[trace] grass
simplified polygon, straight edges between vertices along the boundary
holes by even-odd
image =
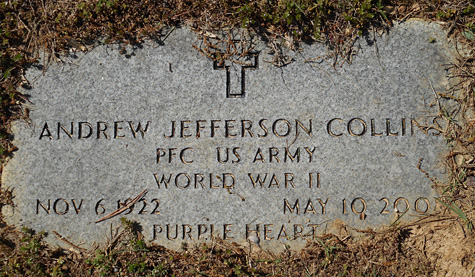
[[[328,50],[327,59],[336,67],[352,60],[352,45],[359,36],[379,30],[389,30],[393,23],[413,17],[442,22],[450,37],[464,44],[471,53],[450,66],[450,73],[462,81],[453,88],[460,96],[439,95],[458,102],[457,111],[442,109],[448,125],[443,132],[452,150],[446,159],[453,176],[448,184],[439,184],[441,214],[430,217],[425,222],[461,222],[469,232],[463,234],[473,242],[472,224],[473,208],[471,204],[475,199],[474,161],[475,151],[475,123],[473,119],[475,100],[475,55],[475,6],[472,1],[454,0],[401,1],[365,0],[225,0],[176,0],[162,1],[102,0],[72,1],[9,0],[0,2],[0,158],[3,165],[16,149],[11,142],[10,123],[14,120],[28,117],[29,110],[21,105],[29,100],[18,91],[19,87],[28,88],[30,84],[24,77],[25,68],[41,57],[44,69],[71,51],[86,51],[95,45],[103,43],[140,44],[146,39],[159,41],[165,40],[170,28],[184,26],[199,32],[212,31],[223,28],[244,28],[261,36],[275,52],[275,66],[283,66],[287,63],[283,48],[299,50],[301,43],[315,42],[324,43]],[[417,248],[410,245],[412,227],[399,224],[381,233],[369,232],[360,240],[324,235],[298,253],[286,251],[278,255],[265,252],[249,253],[246,247],[215,240],[208,245],[186,245],[179,252],[146,243],[131,221],[123,220],[123,232],[110,244],[90,252],[73,249],[53,249],[46,247],[42,240],[45,234],[28,230],[16,231],[3,223],[0,232],[0,275],[135,275],[139,276],[222,275],[238,276],[247,275],[331,275],[340,276],[427,275],[438,272],[438,264],[432,259],[426,246]],[[14,204],[11,189],[0,187],[0,207]],[[436,249],[434,258],[445,249]],[[127,54],[125,46],[121,54]]]
[[[437,201],[450,210],[462,220],[470,232],[473,228],[473,224],[472,221],[468,218],[467,214],[456,204],[451,199],[448,204],[439,198],[435,198]]]

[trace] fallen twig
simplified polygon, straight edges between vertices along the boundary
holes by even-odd
[[[85,251],[88,249],[82,248],[80,247],[75,245],[67,240],[62,236],[60,234],[53,230],[52,232],[56,235],[58,239],[72,247],[81,251]]]
[[[133,199],[132,200],[131,202],[124,206],[101,218],[94,223],[97,223],[106,220],[115,216],[123,212],[129,208],[137,202],[147,193],[147,189],[145,189]]]

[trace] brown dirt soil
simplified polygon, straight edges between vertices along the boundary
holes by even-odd
[[[431,263],[437,266],[436,271],[433,273],[437,276],[472,276],[475,268],[475,258],[474,253],[475,243],[473,237],[465,234],[462,226],[452,221],[450,222],[438,222],[416,227],[412,229],[413,233],[406,243],[407,247],[412,247],[417,249],[423,253]]]

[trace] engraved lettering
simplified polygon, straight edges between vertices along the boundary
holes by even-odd
[[[53,210],[56,214],[61,215],[62,215],[66,214],[69,210],[69,206],[68,202],[64,199],[62,198],[60,198],[56,200],[53,205]],[[58,207],[59,206],[63,206],[63,210],[61,212]],[[64,205],[60,205],[59,203],[64,203]]]
[[[166,155],[166,153],[165,149],[161,148],[158,148],[157,151],[157,157],[156,159],[157,163],[160,163],[160,159]]]
[[[381,133],[377,133],[375,129],[375,124],[374,119],[372,119],[370,120],[371,128],[371,136],[381,136],[383,135],[382,131]]]
[[[269,174],[268,173],[262,174],[257,174],[257,178],[254,178],[252,173],[248,173],[248,175],[254,188],[258,187],[262,188],[267,187],[265,188],[277,187],[275,188],[280,188],[280,182],[275,173],[269,178],[269,182],[267,186],[266,183],[265,183]],[[284,182],[285,188],[289,188],[289,186],[293,188],[295,188],[294,180],[295,176],[293,173],[284,173]]]
[[[198,182],[201,186],[201,188],[206,188],[204,184],[203,185],[204,176],[205,175],[201,174],[198,173],[197,175],[196,173],[194,177],[195,179],[194,185],[196,190],[198,187]]]
[[[366,132],[367,126],[365,122],[360,118],[352,118],[348,123],[347,128],[350,135],[359,137],[364,135]],[[353,126],[353,122],[355,122],[355,121],[359,122],[361,127],[361,131],[358,133],[354,133]]]
[[[415,208],[416,212],[420,213],[424,213],[423,214],[428,212],[430,208],[430,203],[428,199],[424,197],[419,197],[415,202]],[[421,200],[425,203],[425,209],[423,210],[420,209],[419,204]]]
[[[270,240],[274,239],[274,237],[270,237],[268,236],[271,231],[272,233],[273,224],[264,224],[264,240]]]
[[[164,134],[164,137],[168,139],[173,138],[175,135],[175,121],[171,121],[171,134],[167,136],[168,135]]]
[[[77,206],[76,201],[76,199],[71,199],[71,200],[73,204],[73,206],[75,210],[76,214],[78,214],[80,210],[83,203],[83,199],[80,200],[79,205],[80,206]]]
[[[147,214],[146,208],[147,204],[147,201],[144,199],[140,199],[138,202],[140,203],[141,202],[143,203],[142,208],[138,213],[139,214]]]
[[[267,119],[262,119],[259,121],[259,125],[264,132],[264,134],[258,134],[258,137],[267,137],[268,133],[268,130],[266,126],[265,125],[265,121],[266,123]]]
[[[217,125],[216,124],[222,121],[220,120],[211,120],[211,137],[215,137],[215,131],[221,127]]]
[[[145,134],[148,130],[150,122],[151,121],[147,121],[145,128],[142,128],[142,126],[141,122],[138,122],[137,128],[134,128],[133,122],[132,121],[128,121],[130,129],[131,129],[132,134],[134,138],[137,138],[137,134],[140,133],[141,137],[144,138]]]
[[[154,224],[153,227],[153,239],[151,240],[156,240],[158,235],[156,234],[162,233],[163,230],[162,225],[160,225]],[[159,231],[158,229],[159,227]]]
[[[212,239],[214,235],[213,236],[214,232],[214,225],[212,224],[210,224],[210,238]]]
[[[191,150],[191,152],[194,152],[194,149],[190,147],[187,147],[180,151],[180,156],[179,154],[181,162],[185,164],[189,164],[193,163],[193,160],[186,160],[184,156],[185,156],[185,151]]]
[[[173,174],[170,174],[168,179],[169,180],[165,179],[165,174],[162,174],[161,180],[159,182],[158,174],[153,174],[159,190],[160,188],[160,184],[163,184],[166,189],[167,189]]]
[[[108,136],[106,132],[105,131],[107,130],[107,126],[108,127],[106,122],[97,122],[97,139],[100,139],[101,135],[101,133],[103,134],[106,139],[108,139]],[[102,125],[104,126],[101,126]]]
[[[237,163],[241,161],[241,158],[238,152],[238,150],[241,148],[237,147],[234,147],[233,149],[233,153],[237,159],[232,161],[232,163]]]
[[[388,198],[382,198],[379,200],[380,202],[383,201],[385,202],[385,206],[384,207],[381,211],[380,214],[389,214],[389,210],[388,212],[387,207],[389,206],[389,202]]]
[[[325,207],[329,199],[327,198],[324,203],[323,201],[324,200],[318,199],[317,200],[321,206],[322,210],[322,214],[325,214],[326,212]]]
[[[316,213],[316,211],[313,204],[311,200],[309,199],[305,208],[304,213],[304,214],[309,213],[317,214]]]
[[[254,158],[254,159],[253,163],[254,162],[258,161],[265,162],[264,156],[263,156],[261,148],[258,148],[258,149]]]
[[[245,137],[246,132],[251,136],[249,137],[254,137],[254,135],[251,129],[252,129],[252,121],[248,120],[241,120],[241,136],[244,137]]]
[[[184,189],[188,187],[190,185],[191,181],[191,179],[188,174],[184,173],[179,173],[175,178],[175,183],[176,187],[181,188],[179,189]],[[179,184],[179,180],[178,182],[180,176],[184,176],[186,179],[185,183],[187,184],[183,186]]]
[[[307,226],[312,227],[312,231],[307,235],[305,236],[311,236],[313,240],[315,240],[317,235],[316,228],[320,225],[316,224],[307,224]]]
[[[274,173],[271,179],[269,184],[269,188],[273,186],[277,186],[275,187],[280,188],[280,186],[279,182],[276,177]]]
[[[406,123],[405,118],[402,118],[401,120],[402,130],[401,135],[404,136],[406,132]]]
[[[309,124],[308,128],[303,125],[303,123],[298,120],[296,120],[296,138],[298,137],[300,133],[299,132],[299,127],[306,133],[311,137],[312,135],[312,121],[313,120],[309,119]]]
[[[229,148],[226,148],[225,153],[225,159],[221,159],[221,149],[219,146],[217,149],[217,159],[219,163],[225,163],[229,161]]]
[[[192,122],[188,120],[186,120],[179,122],[181,123],[180,127],[181,125],[180,137],[183,138],[187,138],[193,136],[190,134],[185,134],[185,131],[189,129],[189,125],[188,124]]]
[[[226,156],[225,154],[226,158],[225,159],[221,159],[221,147],[219,147],[215,149],[217,153],[216,155],[219,163],[227,163],[229,160],[229,148],[226,148],[226,152],[225,150]],[[232,150],[232,152],[234,156],[235,159],[232,160],[232,163],[237,163],[241,161],[241,157],[238,152],[239,149],[242,149],[238,147],[234,147]]]
[[[333,121],[338,120],[336,121],[342,122],[343,120],[339,118],[335,118],[333,119],[332,119],[328,122],[327,127],[327,132],[330,136],[335,137],[339,137],[343,135],[343,133],[335,134],[332,130],[332,125]]]
[[[415,135],[414,134],[414,124],[418,127],[420,128],[420,126],[418,122],[413,118],[411,118],[410,121],[411,129],[410,127],[411,131],[411,136]]]
[[[201,124],[202,123],[206,123],[206,121],[204,120],[197,120],[196,123],[196,138],[200,138],[201,136],[201,135],[200,131],[204,129],[203,125],[202,127]]]
[[[404,213],[408,211],[410,206],[409,207],[409,203],[407,199],[402,197],[398,197],[394,203],[394,208],[397,214],[398,213]],[[405,208],[404,210],[400,210],[399,207],[399,202],[402,202],[400,201],[404,202]]]
[[[254,188],[256,188],[256,184],[258,183],[262,189],[263,186],[265,181],[266,181],[268,173],[267,175],[267,172],[262,180],[261,178],[261,174],[258,174],[257,176],[257,180],[254,180],[253,175],[252,177],[252,173],[248,173],[248,175],[250,178]]]
[[[122,200],[118,200],[117,203],[117,209],[119,209],[125,206],[127,206],[127,204],[129,204],[132,200],[133,199],[129,198],[127,199],[123,202],[120,201]],[[124,215],[131,214],[135,207],[135,204],[132,205],[128,208],[126,213],[122,214]]]
[[[79,122],[78,125],[78,139],[86,139],[92,136],[93,132],[93,126],[88,122]],[[83,135],[83,128],[84,126],[89,128],[89,133],[88,131],[87,135]]]
[[[178,238],[178,224],[175,225],[175,235],[174,237],[170,236],[170,226],[168,223],[166,226],[166,236],[168,240],[174,240]]]
[[[160,214],[160,211],[158,210],[159,206],[159,200],[156,198],[155,198],[150,202],[155,203],[155,206],[151,213],[152,214]]]
[[[157,155],[156,157],[157,163],[160,163],[163,157],[166,157],[168,151],[168,163],[172,163],[174,155],[175,156],[177,156],[176,150],[179,150],[176,148],[168,148],[167,152],[166,149],[162,148],[157,148]],[[193,160],[185,157],[186,155],[185,151],[189,151],[194,152],[194,149],[190,147],[186,147],[188,148],[180,149],[179,154],[180,161],[185,164],[189,164],[193,163]]]
[[[71,140],[73,138],[74,124],[75,123],[71,122],[71,128],[69,132],[59,121],[58,123],[58,127],[57,129],[58,141],[60,138],[61,129]]]
[[[285,178],[284,177],[285,181],[285,188],[288,188],[288,184],[290,184],[294,189],[295,187],[295,186],[293,182],[294,178],[294,174],[292,173],[286,173],[284,174]]]
[[[386,132],[387,136],[398,136],[398,132],[393,133],[391,132],[390,119],[386,119]]]
[[[220,187],[218,186],[214,186],[212,181],[213,179],[213,175],[211,172],[209,175],[210,183],[210,187],[211,189],[218,188]]]
[[[176,156],[176,153],[174,151],[178,149],[176,148],[169,148],[168,155],[169,158],[168,161],[170,163],[172,162],[173,156]]]
[[[124,121],[115,121],[114,124],[114,139],[123,138],[126,136],[124,135],[119,135],[119,131],[123,129],[123,127],[119,127],[119,124],[124,123]]]
[[[37,214],[39,214],[39,209],[40,211],[39,207],[42,207],[47,214],[50,214],[51,202],[50,198],[49,200],[48,198],[47,204],[47,208],[44,206],[42,202],[38,199],[37,198],[36,213]]]
[[[224,173],[223,176],[222,181],[223,179],[223,188],[227,189],[231,189],[234,188],[235,182],[236,181],[234,175],[230,173]],[[226,177],[231,177],[232,181],[232,184],[230,185],[226,185]]]
[[[294,226],[294,240],[298,238],[298,237],[303,238],[303,235],[302,234],[304,229],[303,226],[304,225],[296,224]]]
[[[235,128],[234,127],[233,123],[235,123],[235,120],[225,120],[225,137],[235,137],[238,135],[236,134],[231,133],[231,130]]]
[[[182,239],[184,240],[188,238],[186,237],[187,235],[189,239],[193,240],[193,238],[190,233],[192,232],[192,228],[191,225],[185,224],[183,224],[182,226],[183,232],[182,236],[183,235]]]
[[[106,211],[106,210],[103,204],[100,203],[106,199],[101,199],[96,203],[95,210],[95,211],[97,215],[101,215],[105,213]]]
[[[233,231],[227,228],[230,228],[234,225],[230,224],[224,224],[223,227],[223,240],[230,240],[234,238],[230,236],[230,233]]]
[[[53,138],[50,131],[47,123],[45,121],[45,124],[40,135],[39,139],[40,141],[43,137],[47,136],[45,137],[48,137],[51,141]],[[46,135],[45,133],[46,130]]]
[[[313,173],[309,173],[309,188],[312,188],[313,186]],[[320,188],[320,173],[317,173],[316,178],[317,188]]]
[[[296,151],[295,151],[294,155],[291,155],[290,151],[288,147],[285,147],[285,151],[284,162],[287,162],[287,158],[289,158],[292,162],[296,159],[298,163],[300,160],[300,147],[297,147]]]
[[[279,151],[277,148],[273,147],[269,148],[269,161],[271,164],[274,157],[279,164],[280,160],[278,157]]]
[[[205,224],[199,224],[198,227],[198,234],[197,239],[200,240],[202,235],[204,235],[207,231],[208,229]]]
[[[366,203],[364,199],[357,197],[359,198],[356,198],[352,201],[351,206],[352,212],[357,215],[359,215],[360,220],[364,220],[366,217],[365,213],[367,208]],[[359,211],[358,212],[355,206],[357,205],[356,203],[357,201],[361,203],[361,210]]]
[[[309,162],[312,162],[313,155],[315,150],[316,150],[316,147],[313,147],[313,150],[311,150],[307,147],[305,147],[305,149],[307,152],[309,156]]]
[[[285,224],[284,226],[283,224],[278,235],[277,240],[278,240],[283,237],[283,238],[287,238],[288,240],[289,236],[285,228]]]
[[[291,131],[291,126],[290,122],[284,119],[279,119],[275,121],[272,126],[272,130],[275,136],[276,135],[278,137],[285,137],[289,135]],[[286,131],[282,134],[279,134],[278,129],[280,128],[277,126],[279,122],[284,122],[287,127]],[[282,127],[282,124],[281,125]]]
[[[255,236],[259,237],[259,224],[256,224],[256,229],[252,230],[250,228],[250,224],[246,224],[246,240],[252,235],[250,234],[255,234]]]
[[[299,215],[299,201],[298,198],[292,208],[286,199],[284,199],[284,214],[288,213],[287,212],[287,209],[290,213],[294,213],[295,210],[297,215],[298,213]]]

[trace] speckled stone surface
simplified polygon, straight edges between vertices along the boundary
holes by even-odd
[[[435,129],[425,134],[417,127],[433,123],[439,111],[432,87],[437,91],[446,91],[449,83],[444,65],[453,60],[454,51],[445,41],[445,34],[437,25],[412,21],[395,27],[388,34],[371,41],[361,38],[355,46],[358,51],[352,64],[334,69],[320,57],[326,53],[323,45],[305,45],[302,52],[292,54],[295,62],[279,69],[267,62],[273,58],[263,43],[258,43],[255,50],[258,54],[242,79],[241,64],[228,65],[228,70],[199,53],[192,45],[199,45],[196,34],[183,29],[174,30],[161,47],[149,42],[129,56],[120,55],[117,46],[100,46],[66,64],[51,66],[45,73],[32,67],[27,73],[34,89],[24,92],[30,95],[31,122],[16,121],[13,128],[18,149],[3,171],[3,186],[14,188],[15,209],[3,210],[8,223],[49,232],[48,241],[53,244],[61,244],[50,231],[56,231],[74,244],[87,247],[93,242],[105,242],[110,235],[111,226],[120,226],[120,216],[136,221],[141,225],[145,239],[173,248],[179,248],[183,242],[210,241],[212,236],[243,243],[250,236],[260,238],[260,247],[281,251],[284,244],[298,248],[317,235],[335,228],[333,222],[342,222],[357,229],[376,228],[393,223],[398,215],[403,215],[402,220],[415,220],[414,215],[432,211],[435,204],[431,181],[418,168],[418,164],[433,177],[444,179],[443,157],[447,147]],[[148,192],[133,208],[111,219],[95,224],[98,219],[118,208],[118,203],[134,197],[146,188]],[[227,98],[226,93],[241,94],[244,80],[245,97]]]

